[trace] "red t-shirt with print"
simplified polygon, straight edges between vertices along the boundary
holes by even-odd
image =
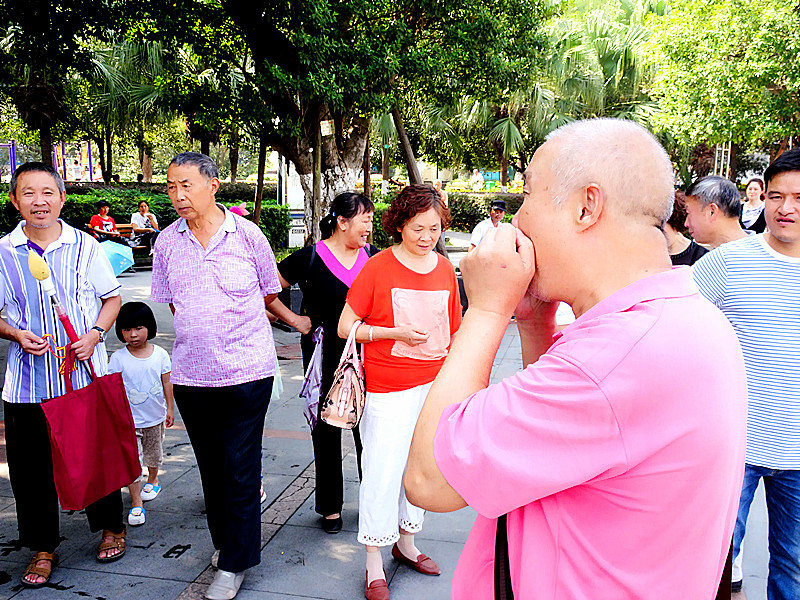
[[[428,341],[415,347],[395,340],[381,340],[364,344],[365,377],[367,391],[375,393],[402,391],[433,381],[440,369],[449,350],[452,336],[461,325],[461,307],[456,276],[452,264],[437,253],[438,262],[430,273],[420,274],[403,265],[389,248],[372,257],[365,265],[353,283],[347,296],[347,304],[369,325],[387,327],[410,325],[429,333]]]

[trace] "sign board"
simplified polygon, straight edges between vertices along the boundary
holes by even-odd
[[[301,210],[290,210],[291,224],[289,232],[289,248],[303,247],[305,243],[306,233],[306,229],[304,221],[304,212]]]
[[[326,120],[320,122],[321,132],[322,137],[325,137],[333,135],[334,129],[334,120]]]

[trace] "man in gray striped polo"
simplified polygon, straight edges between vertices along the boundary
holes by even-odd
[[[745,473],[734,535],[733,590],[740,590],[742,585],[741,546],[750,505],[759,480],[764,480],[769,521],[769,572],[767,588],[768,600],[800,599],[800,148],[783,153],[765,170],[767,231],[725,244],[698,260],[694,267],[694,276],[702,294],[719,307],[732,323],[737,333],[745,359],[748,385],[748,426]]]

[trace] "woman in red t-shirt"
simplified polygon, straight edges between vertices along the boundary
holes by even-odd
[[[362,441],[362,478],[359,503],[359,541],[367,546],[367,600],[388,600],[388,590],[379,547],[393,544],[392,555],[399,561],[424,574],[439,575],[439,566],[414,546],[414,534],[421,530],[425,511],[410,504],[405,497],[402,480],[414,427],[427,393],[449,350],[451,338],[461,323],[461,308],[455,271],[449,261],[433,251],[442,231],[449,223],[450,215],[439,194],[430,186],[414,185],[403,189],[383,216],[383,227],[398,243],[368,260],[351,286],[339,323],[338,333],[346,338],[357,319],[364,322],[357,330],[356,339],[364,344],[367,402],[360,426]]]

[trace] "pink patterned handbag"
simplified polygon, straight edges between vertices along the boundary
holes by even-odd
[[[320,416],[323,421],[330,425],[344,429],[353,429],[358,423],[363,413],[366,397],[363,364],[358,351],[358,344],[355,339],[356,330],[362,323],[359,319],[352,326],[330,389],[323,402]]]

